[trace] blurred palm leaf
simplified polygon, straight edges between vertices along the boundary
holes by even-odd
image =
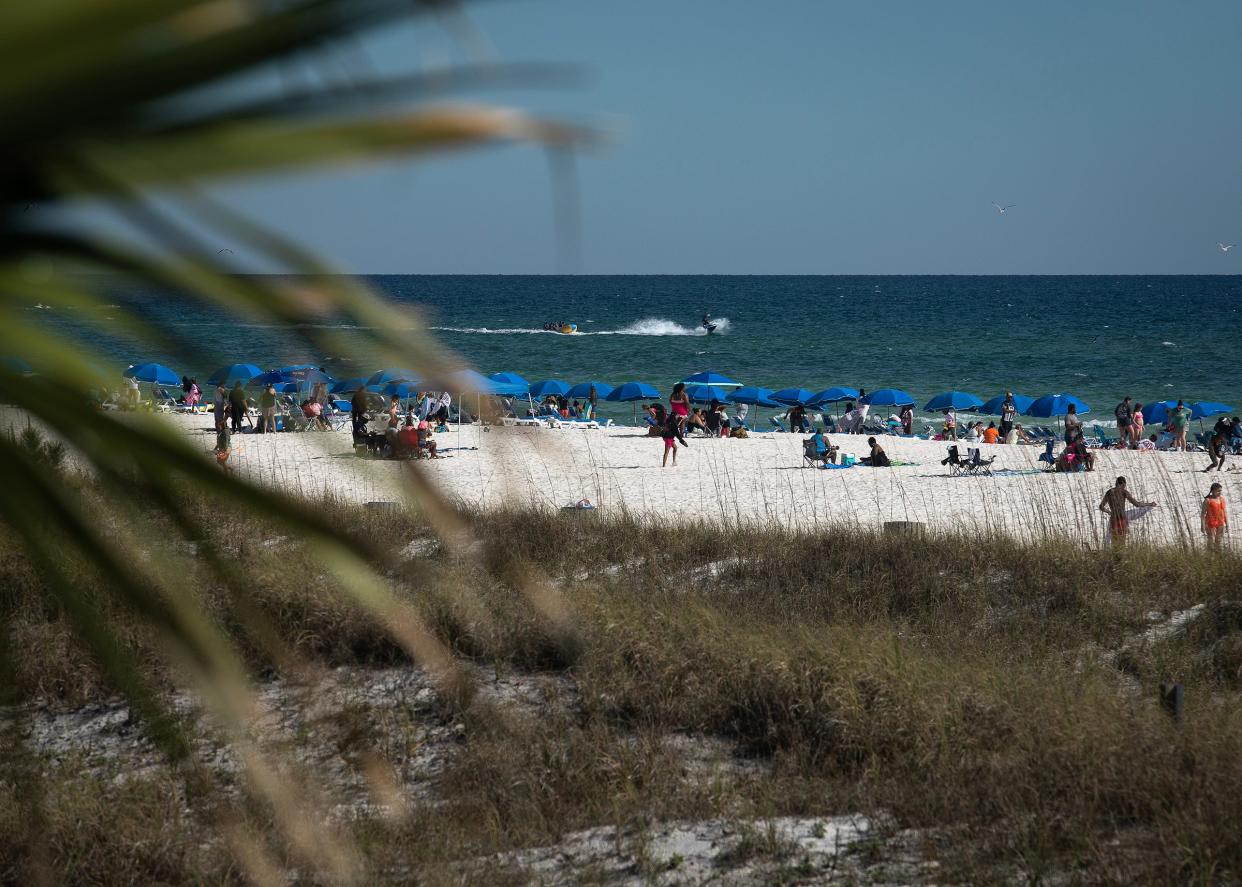
[[[38,324],[28,305],[44,301],[77,307],[88,320],[108,304],[100,281],[150,285],[232,313],[295,328],[310,353],[336,353],[345,343],[360,358],[435,374],[446,362],[428,338],[410,331],[414,319],[319,262],[297,245],[211,201],[195,188],[207,177],[250,175],[519,140],[565,149],[587,138],[583,131],[506,110],[476,106],[376,108],[377,103],[504,79],[505,68],[490,67],[452,76],[373,78],[357,85],[258,99],[235,83],[272,64],[401,16],[453,7],[442,0],[286,0],[269,9],[240,0],[44,0],[9,8],[0,41],[6,76],[0,84],[0,143],[6,162],[0,173],[0,353],[21,354],[41,371],[24,379],[0,366],[0,398],[23,410],[67,444],[114,509],[107,523],[85,508],[71,478],[35,458],[14,438],[0,437],[0,457],[10,469],[0,489],[0,511],[117,687],[129,695],[151,736],[173,757],[187,753],[186,739],[99,609],[61,566],[68,560],[87,563],[129,614],[158,630],[168,656],[194,676],[219,710],[240,726],[248,709],[244,670],[233,648],[191,591],[178,586],[179,558],[167,549],[145,557],[154,516],[180,528],[187,538],[203,538],[203,529],[177,492],[186,482],[210,489],[229,507],[252,509],[286,524],[314,545],[340,583],[382,619],[411,655],[449,680],[455,675],[451,658],[392,595],[371,567],[384,558],[360,539],[343,539],[306,504],[271,490],[260,490],[220,473],[155,417],[96,412],[85,407],[87,390],[111,384],[103,358],[71,333]],[[231,238],[271,266],[301,279],[238,276],[194,230],[169,214],[149,194],[154,186],[175,197],[197,227]],[[148,247],[107,236],[45,208],[84,198],[101,202],[145,235]],[[202,360],[195,342],[112,306],[124,336],[156,351]],[[328,314],[357,329],[349,340],[305,322]],[[343,878],[335,850],[317,860],[304,834],[296,841],[311,862]],[[220,558],[208,558],[222,584],[240,590],[241,579]],[[549,69],[526,67],[517,72],[532,81],[549,76]],[[143,508],[125,504],[135,494]]]

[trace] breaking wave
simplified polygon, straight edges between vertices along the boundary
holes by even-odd
[[[646,318],[614,330],[579,330],[574,336],[706,336],[709,332],[702,326],[689,327],[668,319],[658,318]],[[552,331],[535,328],[504,328],[435,326],[430,328],[437,331],[470,334],[503,335],[563,335]],[[719,335],[728,333],[730,325],[728,318],[721,317],[712,321],[715,326],[714,333]]]

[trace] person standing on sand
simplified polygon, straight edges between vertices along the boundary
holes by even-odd
[[[1002,403],[1000,413],[1001,421],[999,426],[998,437],[1005,442],[1015,422],[1017,412],[1012,391],[1007,391],[1004,401]]]
[[[909,436],[913,434],[913,408],[911,404],[905,404],[900,413],[899,417],[904,436]]]
[[[869,412],[869,404],[865,400],[866,394],[865,389],[860,389],[859,398],[855,406],[855,417],[851,433],[858,434],[863,433],[863,429]]]
[[[1124,544],[1128,533],[1128,519],[1126,513],[1126,502],[1142,508],[1156,507],[1156,502],[1141,502],[1135,499],[1127,489],[1126,477],[1117,477],[1114,487],[1106,491],[1099,505],[1099,510],[1109,516],[1108,527],[1111,541],[1115,544]]]
[[[1187,449],[1186,432],[1188,421],[1188,412],[1185,407],[1183,400],[1179,399],[1174,410],[1169,411],[1169,422],[1174,438],[1171,449],[1179,449],[1184,453]]]
[[[260,433],[276,433],[276,393],[274,385],[268,384],[261,394],[259,400],[261,419]]]
[[[229,396],[222,380],[216,387],[213,398],[213,411],[215,422],[215,427],[218,432],[226,426],[227,418],[227,409],[229,401]]]
[[[664,446],[662,468],[668,466],[670,451],[672,455],[672,465],[676,467],[677,451],[677,444],[680,439],[684,445],[682,434],[682,418],[670,411],[663,427],[662,438]]]
[[[217,463],[226,474],[231,473],[231,466],[227,465],[231,452],[231,435],[223,419],[218,422],[216,444],[213,450]]]
[[[958,440],[956,411],[952,408],[944,410],[944,438],[947,440]]]
[[[242,420],[247,411],[247,401],[242,382],[238,379],[229,395],[229,404],[231,419],[231,429],[233,433],[242,433]]]
[[[1201,521],[1203,532],[1207,537],[1209,545],[1218,550],[1228,529],[1228,520],[1226,504],[1222,492],[1222,486],[1218,481],[1211,485],[1208,495],[1205,497],[1201,510]]]
[[[675,437],[684,441],[685,424],[690,412],[690,406],[688,397],[685,393],[685,382],[678,382],[674,386],[669,399],[670,408],[669,415],[673,417],[677,424],[677,433]]]
[[[1132,415],[1131,440],[1131,449],[1137,449],[1139,441],[1142,439],[1145,420],[1142,412],[1143,404],[1135,402]]]
[[[1119,437],[1119,441],[1122,447],[1128,447],[1132,439],[1131,434],[1133,411],[1131,396],[1126,396],[1117,406],[1114,411]]]

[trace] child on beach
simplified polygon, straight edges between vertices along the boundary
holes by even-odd
[[[677,449],[677,444],[679,440],[685,445],[684,439],[680,438],[682,434],[681,417],[671,412],[667,417],[664,425],[662,437],[664,445],[662,467],[667,467],[671,450],[673,467],[676,467]]]
[[[1219,548],[1228,526],[1228,521],[1226,504],[1222,494],[1222,485],[1217,481],[1211,485],[1208,495],[1204,499],[1201,510],[1201,517],[1202,529],[1208,540],[1209,545],[1214,548]]]
[[[231,434],[225,422],[222,418],[218,423],[216,444],[213,450],[217,463],[225,473],[231,473],[231,467],[227,463],[231,453]]]
[[[1140,502],[1133,497],[1127,489],[1125,476],[1117,477],[1114,487],[1106,491],[1099,505],[1099,510],[1109,516],[1108,528],[1111,540],[1114,544],[1124,544],[1128,533],[1129,522],[1126,512],[1126,502],[1141,508],[1156,508],[1156,502]]]

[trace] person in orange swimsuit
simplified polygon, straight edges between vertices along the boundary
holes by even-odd
[[[1214,548],[1219,548],[1228,526],[1228,521],[1226,503],[1222,494],[1222,487],[1220,483],[1212,483],[1208,494],[1205,498],[1201,510],[1201,518],[1202,528],[1208,540],[1209,545]]]

